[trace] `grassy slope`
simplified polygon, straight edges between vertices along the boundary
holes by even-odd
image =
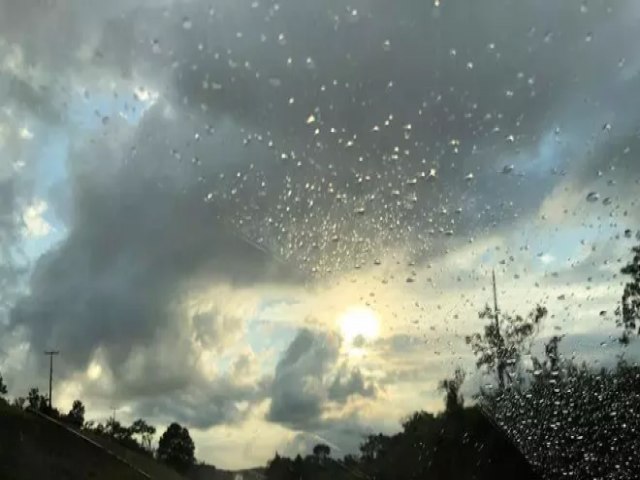
[[[137,472],[104,451],[76,436],[62,427],[34,415],[9,406],[0,399],[0,480],[37,480],[41,479],[86,480],[140,480],[145,478]],[[114,443],[101,439],[99,443],[158,480],[185,480],[181,476],[147,456],[132,452]]]
[[[83,434],[90,438],[136,467],[149,475],[154,479],[163,480],[185,480],[185,478],[170,468],[156,461],[152,457],[129,449],[113,441],[106,437],[85,432]]]
[[[119,462],[103,451],[75,436],[60,427],[21,410],[11,407],[0,401],[0,479],[7,480],[67,479],[72,480],[81,479],[106,480],[116,478],[120,480],[138,480],[144,478],[129,467]]]

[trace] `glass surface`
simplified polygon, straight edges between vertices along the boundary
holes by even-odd
[[[153,463],[167,463],[190,478],[216,478],[204,462],[248,478],[439,478],[638,478],[640,280],[640,3],[635,0],[429,0],[24,0],[0,0],[0,394],[7,402],[43,411],[95,440],[142,452]],[[170,439],[187,446],[184,456],[174,457]]]

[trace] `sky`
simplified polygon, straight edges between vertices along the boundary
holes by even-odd
[[[442,0],[438,1],[189,0],[66,0],[26,1],[0,0],[0,370],[13,396],[25,395],[31,385],[47,390],[47,349],[56,349],[54,404],[65,411],[77,397],[87,405],[87,416],[102,422],[114,412],[125,423],[141,417],[160,427],[176,421],[188,426],[197,447],[196,456],[223,469],[262,465],[275,454],[307,453],[316,442],[327,442],[338,456],[355,451],[367,433],[398,431],[401,419],[419,408],[437,412],[444,404],[437,384],[460,367],[466,371],[465,396],[493,379],[477,372],[464,337],[483,328],[477,314],[491,298],[491,273],[495,268],[501,310],[525,314],[540,302],[551,312],[538,331],[533,353],[552,335],[563,335],[562,353],[599,365],[622,353],[633,358],[637,347],[619,348],[614,313],[624,280],[618,272],[639,240],[640,54],[637,49],[640,7],[636,1]]]

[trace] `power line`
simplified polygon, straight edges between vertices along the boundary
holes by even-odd
[[[59,351],[45,351],[44,354],[49,356],[50,360],[50,365],[49,386],[49,396],[48,398],[49,402],[49,408],[51,411],[52,407],[52,385],[53,363],[53,356],[59,354]]]

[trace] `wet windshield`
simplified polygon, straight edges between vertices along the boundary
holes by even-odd
[[[417,0],[254,0],[0,0],[0,396],[6,400],[6,422],[41,447],[12,451],[6,476],[33,479],[29,458],[46,458],[47,436],[20,423],[52,420],[126,459],[144,474],[214,479],[224,471],[239,478],[374,478],[378,479],[567,478],[633,479],[640,474],[637,454],[640,293],[640,109],[640,4],[635,1]],[[67,469],[87,478],[80,461]]]

